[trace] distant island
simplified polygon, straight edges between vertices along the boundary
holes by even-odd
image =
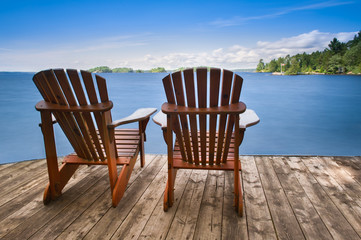
[[[325,50],[321,52],[317,51],[310,54],[305,53],[292,56],[288,55],[280,58],[271,60],[270,62],[265,64],[262,59],[260,59],[256,69],[257,72],[271,72],[275,74],[297,75],[298,74],[361,74],[361,30],[359,33],[353,37],[355,38],[345,43],[341,42],[336,38],[333,39]]]
[[[88,70],[88,71],[96,73],[133,73],[133,72],[137,73],[141,73],[148,72],[155,73],[168,72],[164,69],[166,68],[161,67],[153,68],[149,70],[143,70],[137,69],[139,70],[134,70],[131,68],[122,67],[120,68],[114,68],[112,69],[107,66],[100,66],[98,67],[92,68]]]
[[[114,68],[112,69],[107,66],[101,66],[93,68],[87,70],[94,73],[158,73],[167,72],[182,71],[191,67],[182,67],[172,70],[167,70],[163,67],[151,68],[153,69],[147,70],[143,70],[137,69],[139,70],[133,70],[133,68],[122,67],[118,68]],[[232,71],[237,72],[254,72],[257,70],[255,69],[235,69]],[[199,67],[194,67],[194,69],[201,67],[207,68],[209,72],[211,67],[205,66],[197,66]]]

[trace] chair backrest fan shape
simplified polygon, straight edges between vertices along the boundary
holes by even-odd
[[[68,69],[66,72],[62,69],[56,69],[43,71],[36,74],[33,79],[43,98],[47,102],[64,106],[84,106],[102,103],[109,103],[106,83],[105,79],[97,75],[95,77],[97,84],[97,89],[95,86],[92,74],[86,71],[81,71],[79,76],[79,71]],[[104,121],[111,122],[111,115],[110,110],[103,112],[52,112],[57,121],[67,137],[78,156],[85,159],[96,161],[104,161],[106,157],[102,139],[104,139],[103,133]],[[100,99],[98,101],[98,95]]]
[[[218,115],[214,114],[205,114],[195,115],[177,115],[177,119],[173,123],[173,130],[175,134],[179,148],[183,160],[198,165],[219,165],[226,162],[228,157],[232,156],[233,153],[229,151],[231,144],[234,144],[233,132],[234,124],[234,117],[228,114],[222,114]],[[168,103],[175,104],[179,106],[198,108],[208,108],[224,106],[239,102],[243,79],[239,76],[230,71],[213,68],[208,72],[207,68],[198,68],[194,73],[194,69],[188,69],[170,74],[163,78],[163,83],[165,90]]]

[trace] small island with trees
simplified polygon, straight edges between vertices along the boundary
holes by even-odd
[[[120,68],[114,68],[112,69],[107,66],[101,66],[93,68],[92,68],[88,70],[88,71],[96,73],[134,73],[142,73],[146,72],[155,73],[168,72],[164,69],[166,68],[161,67],[153,68],[149,70],[134,70],[131,68],[122,67]]]
[[[265,64],[261,58],[258,64],[256,71],[259,72],[269,72],[288,75],[307,74],[361,74],[361,30],[352,40],[345,43],[341,42],[335,37],[324,51],[317,51],[310,54],[305,53],[292,56],[288,55],[280,58],[271,60],[270,62]]]

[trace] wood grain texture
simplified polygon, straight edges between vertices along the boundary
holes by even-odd
[[[41,201],[42,186],[46,181],[46,160],[15,163],[17,164],[1,165],[2,179],[13,179],[15,185],[9,180],[7,185],[8,191],[0,196],[0,239],[175,239],[297,239],[360,239],[356,218],[359,213],[357,209],[361,186],[354,177],[358,175],[360,170],[350,167],[358,164],[355,160],[361,158],[339,157],[240,156],[243,169],[241,174],[244,191],[244,218],[239,218],[229,206],[233,201],[233,172],[179,169],[175,183],[175,197],[173,207],[166,212],[163,211],[163,194],[166,180],[167,160],[166,155],[146,155],[147,165],[142,169],[138,160],[124,196],[117,208],[112,208],[107,185],[107,169],[100,166],[81,166],[63,190],[67,193],[51,204],[44,206]],[[30,183],[21,190],[16,191],[18,179],[24,178]],[[16,175],[20,168],[24,170],[22,174]]]

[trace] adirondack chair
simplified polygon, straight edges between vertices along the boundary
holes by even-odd
[[[206,68],[198,68],[195,73],[193,69],[188,69],[170,74],[163,78],[163,83],[167,100],[161,107],[162,112],[158,112],[153,118],[154,122],[161,126],[168,151],[168,179],[164,195],[164,212],[174,203],[174,185],[178,169],[229,170],[234,171],[234,203],[239,215],[243,215],[243,200],[239,172],[241,168],[239,158],[239,147],[242,142],[246,128],[259,123],[259,118],[253,110],[246,109],[246,105],[239,101],[243,80],[240,76],[230,71],[211,67],[209,75]],[[173,142],[173,132],[176,138]]]
[[[94,77],[97,83],[97,91],[91,72],[81,71],[81,77],[77,70],[50,69],[35,74],[33,80],[44,99],[36,104],[36,108],[41,114],[41,122],[40,126],[43,134],[45,147],[49,181],[44,193],[43,201],[45,205],[60,196],[64,187],[81,164],[92,165],[103,165],[108,166],[110,185],[112,196],[112,205],[116,207],[123,195],[138,155],[140,152],[140,161],[143,168],[145,161],[144,151],[145,131],[150,117],[157,109],[145,108],[139,109],[129,116],[117,121],[112,121],[111,110],[113,104],[108,98],[106,80],[98,75]],[[65,157],[59,169],[55,142],[53,125],[56,121],[59,124],[74,149],[75,153],[69,155]],[[116,127],[133,122],[139,122],[139,129],[115,129]],[[118,175],[117,165],[124,165]]]

